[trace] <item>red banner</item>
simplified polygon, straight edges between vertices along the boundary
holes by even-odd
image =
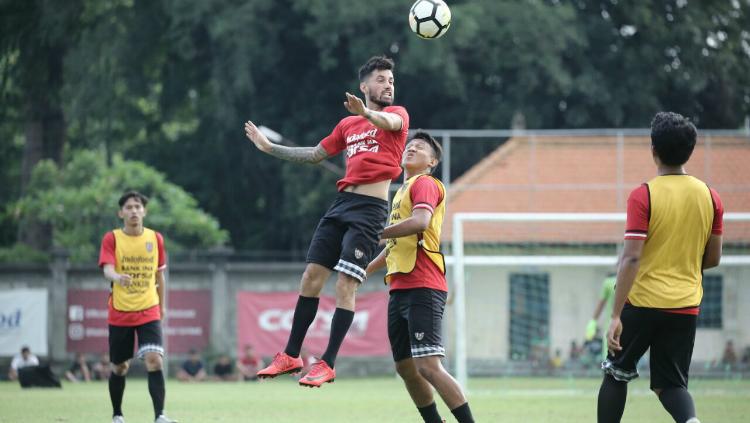
[[[207,290],[169,290],[168,295],[168,326],[165,331],[168,336],[167,350],[171,353],[185,353],[192,349],[203,350],[208,346],[211,315],[211,292]],[[108,351],[107,299],[109,294],[109,290],[85,290],[69,289],[67,297],[67,352],[100,353]]]
[[[276,292],[272,293],[238,292],[237,299],[238,356],[242,356],[242,350],[246,344],[253,345],[257,353],[266,356],[271,356],[285,348],[291,328],[294,311],[298,296],[297,292]],[[387,334],[387,314],[388,294],[383,292],[356,294],[356,311],[353,322],[339,352],[338,356],[390,356],[391,352]],[[315,319],[308,331],[305,339],[304,348],[313,355],[319,357],[325,351],[328,341],[332,316],[335,310],[335,298],[323,295],[320,299],[318,311]]]

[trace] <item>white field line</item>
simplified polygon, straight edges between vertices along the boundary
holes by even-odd
[[[585,397],[596,398],[598,394],[598,388],[594,389],[566,388],[534,389],[471,389],[470,387],[468,396],[503,398],[519,398],[528,397],[532,398],[541,397]],[[690,389],[691,394],[698,396],[709,396],[714,397],[718,396],[735,397],[746,397],[750,400],[750,389],[712,388],[701,389],[701,388]],[[628,390],[628,396],[654,396],[655,394],[648,389],[638,388]]]

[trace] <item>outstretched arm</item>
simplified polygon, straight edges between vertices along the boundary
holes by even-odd
[[[245,130],[247,138],[250,139],[257,148],[265,153],[284,160],[301,163],[318,163],[329,157],[325,149],[319,144],[314,147],[288,147],[273,143],[255,126],[253,122],[249,121],[245,123]]]
[[[368,276],[372,273],[386,266],[386,249],[383,249],[376,258],[369,263],[367,267],[366,272]]]
[[[396,238],[403,237],[423,232],[429,225],[432,216],[432,212],[423,208],[413,209],[412,216],[398,223],[385,228],[381,236],[382,239]]]
[[[400,131],[403,125],[403,120],[398,114],[372,110],[366,107],[363,101],[358,97],[347,92],[346,95],[347,100],[344,104],[346,108],[350,113],[362,116],[368,120],[377,127],[389,131]]]

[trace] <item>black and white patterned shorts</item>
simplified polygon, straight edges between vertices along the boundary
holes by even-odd
[[[447,292],[428,288],[413,288],[415,289],[395,290],[391,291],[388,307],[388,333],[394,361],[399,361],[411,357],[415,358],[431,356],[445,356],[445,350],[442,344],[442,320],[447,298]]]
[[[331,206],[318,224],[309,248],[306,261],[310,263],[315,263],[348,275],[362,282],[366,279],[366,267],[373,258],[377,249],[379,238],[384,228],[388,214],[388,206],[387,201],[374,197],[347,192],[340,192]]]
[[[148,352],[154,352],[163,356],[164,352],[162,339],[161,320],[155,320],[139,326],[119,326],[109,325],[109,339],[110,361],[115,364],[120,364],[133,358],[133,354],[135,345],[135,336],[137,333],[138,344],[137,357],[142,360]]]

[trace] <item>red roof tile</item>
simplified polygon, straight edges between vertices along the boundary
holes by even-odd
[[[649,137],[624,137],[620,148],[616,136],[590,136],[572,137],[538,136],[537,137],[513,137],[451,184],[446,219],[443,231],[443,240],[451,240],[452,213],[464,212],[624,212],[628,195],[632,189],[655,176],[656,168],[651,157]],[[686,167],[687,172],[703,180],[718,191],[727,212],[750,212],[750,139],[739,137],[711,137],[708,142],[702,137]],[[621,242],[624,223],[596,224],[581,224],[559,223],[514,225],[518,228],[514,230],[507,225],[470,223],[465,229],[466,241],[509,242],[564,242],[572,240],[576,242]],[[729,223],[725,224],[725,240],[750,240],[750,223]]]

